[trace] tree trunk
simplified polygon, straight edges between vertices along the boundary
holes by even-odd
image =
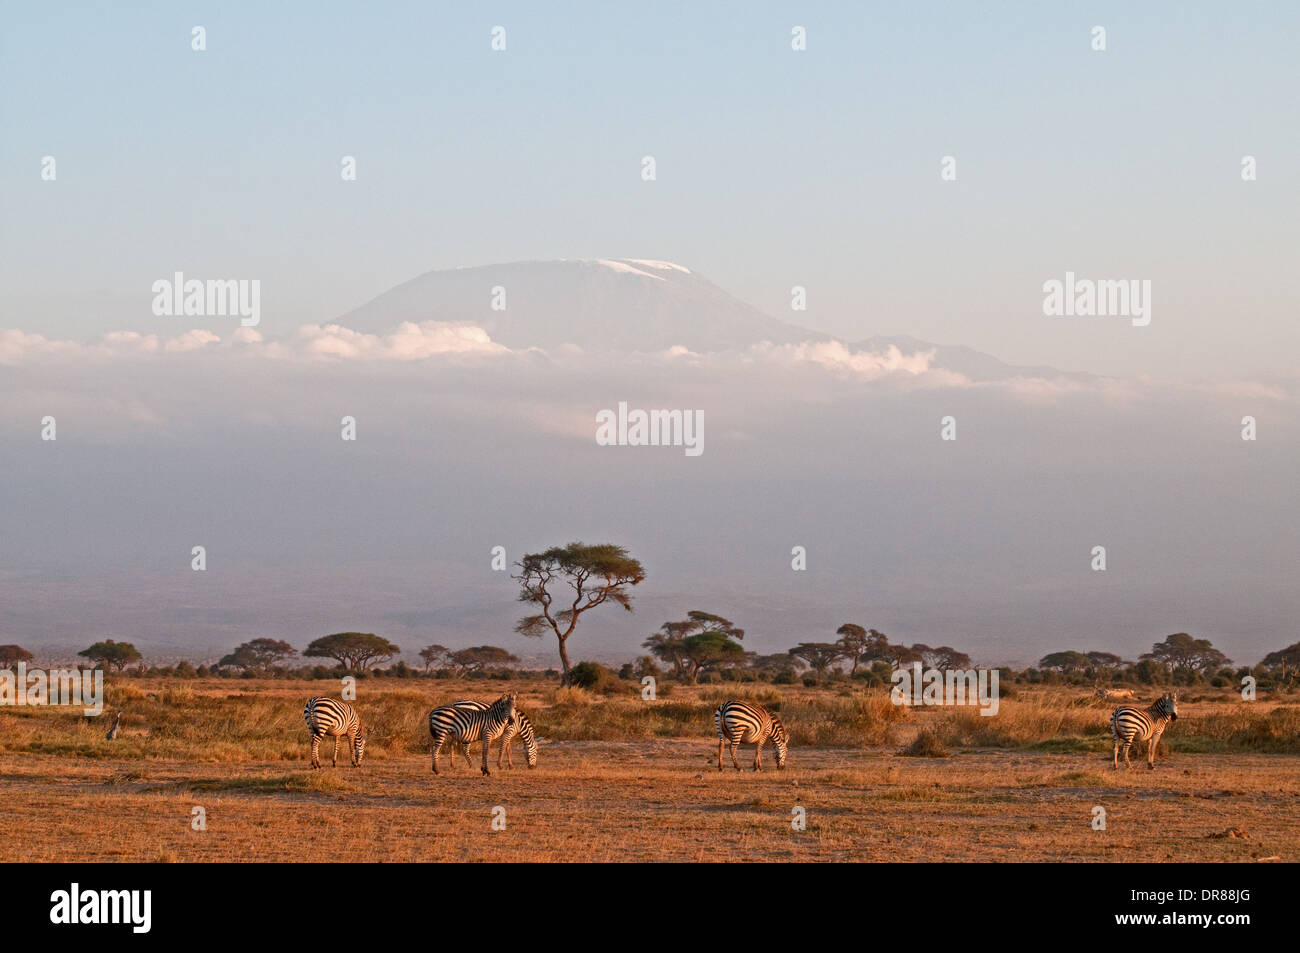
[[[562,664],[562,676],[561,685],[566,686],[571,684],[570,675],[571,667],[566,647],[566,640],[561,636],[558,641],[559,652]]]

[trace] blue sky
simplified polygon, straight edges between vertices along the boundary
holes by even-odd
[[[1295,352],[1297,201],[1300,8],[1271,4],[1132,6],[1125,4],[555,4],[9,4],[0,9],[0,172],[5,326],[93,333],[147,321],[147,284],[172,271],[257,277],[287,323],[332,318],[405,279],[434,268],[531,258],[644,256],[682,262],[766,311],[789,319],[789,287],[810,289],[803,323],[853,339],[884,332],[973,345],[1011,360],[1130,374],[1281,373]],[[1086,322],[1053,322],[1037,312],[1041,283],[1066,271],[1155,281],[1156,319],[1144,335]],[[1261,181],[1240,182],[1240,156],[1257,155]],[[957,156],[958,182],[939,182],[940,156]],[[39,181],[41,156],[56,156],[58,183]],[[342,155],[358,157],[359,181],[340,181]],[[1089,49],[1092,25],[1108,28],[1108,52]],[[639,159],[655,155],[659,181],[641,182]],[[808,28],[808,51],[790,51],[792,25]],[[506,26],[508,50],[489,49],[489,29]],[[207,28],[207,51],[190,50],[190,27]]]

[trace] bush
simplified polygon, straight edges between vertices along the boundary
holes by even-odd
[[[819,680],[815,675],[809,674],[805,674],[802,678],[802,684],[806,687],[810,688],[815,687],[819,684]]]
[[[585,661],[576,664],[570,671],[570,681],[573,686],[590,690],[599,690],[605,687],[613,678],[612,673],[600,663]]]
[[[771,680],[772,685],[792,685],[796,683],[796,678],[795,673],[791,670],[783,670],[778,672]]]
[[[935,733],[927,729],[920,732],[911,744],[903,748],[899,753],[904,756],[913,757],[949,757],[951,753]]]

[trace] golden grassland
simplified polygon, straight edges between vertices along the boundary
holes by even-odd
[[[1164,735],[1155,772],[1135,748],[1133,771],[1111,771],[1107,716],[1114,706],[1078,689],[1017,688],[992,718],[971,709],[894,707],[883,690],[753,685],[669,686],[668,696],[644,703],[631,682],[609,696],[559,688],[540,680],[494,681],[363,679],[357,705],[371,734],[363,767],[352,769],[341,746],[339,764],[311,772],[301,709],[306,698],[337,687],[324,681],[117,679],[109,679],[105,711],[125,710],[118,739],[106,741],[107,719],[90,721],[67,709],[0,708],[0,832],[0,860],[706,861],[713,860],[1198,860],[1215,861],[1300,860],[1300,706],[1286,698],[1246,703],[1228,692],[1184,692],[1178,720]],[[445,747],[442,777],[430,773],[427,710],[461,697],[491,698],[514,689],[541,736],[540,767],[527,771],[517,747],[514,767],[481,777],[477,745],[471,771]],[[733,696],[777,708],[792,737],[789,767],[779,773],[768,750],[763,774],[751,773],[752,746],[741,750],[742,773],[717,769],[712,709]],[[193,807],[206,811],[207,831],[191,830]],[[1096,805],[1106,809],[1106,831],[1091,827]],[[806,831],[790,827],[795,807],[806,811]],[[505,809],[505,830],[492,829],[496,807]]]

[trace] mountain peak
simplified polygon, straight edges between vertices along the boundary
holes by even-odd
[[[396,287],[340,318],[339,323],[355,330],[372,333],[390,333],[399,323],[437,321],[472,323],[484,329],[494,341],[512,348],[555,348],[569,343],[590,351],[661,351],[678,345],[699,352],[743,349],[766,340],[778,344],[823,339],[827,336],[773,318],[722,290],[699,274],[679,264],[652,259],[604,258],[516,262],[428,272]]]

